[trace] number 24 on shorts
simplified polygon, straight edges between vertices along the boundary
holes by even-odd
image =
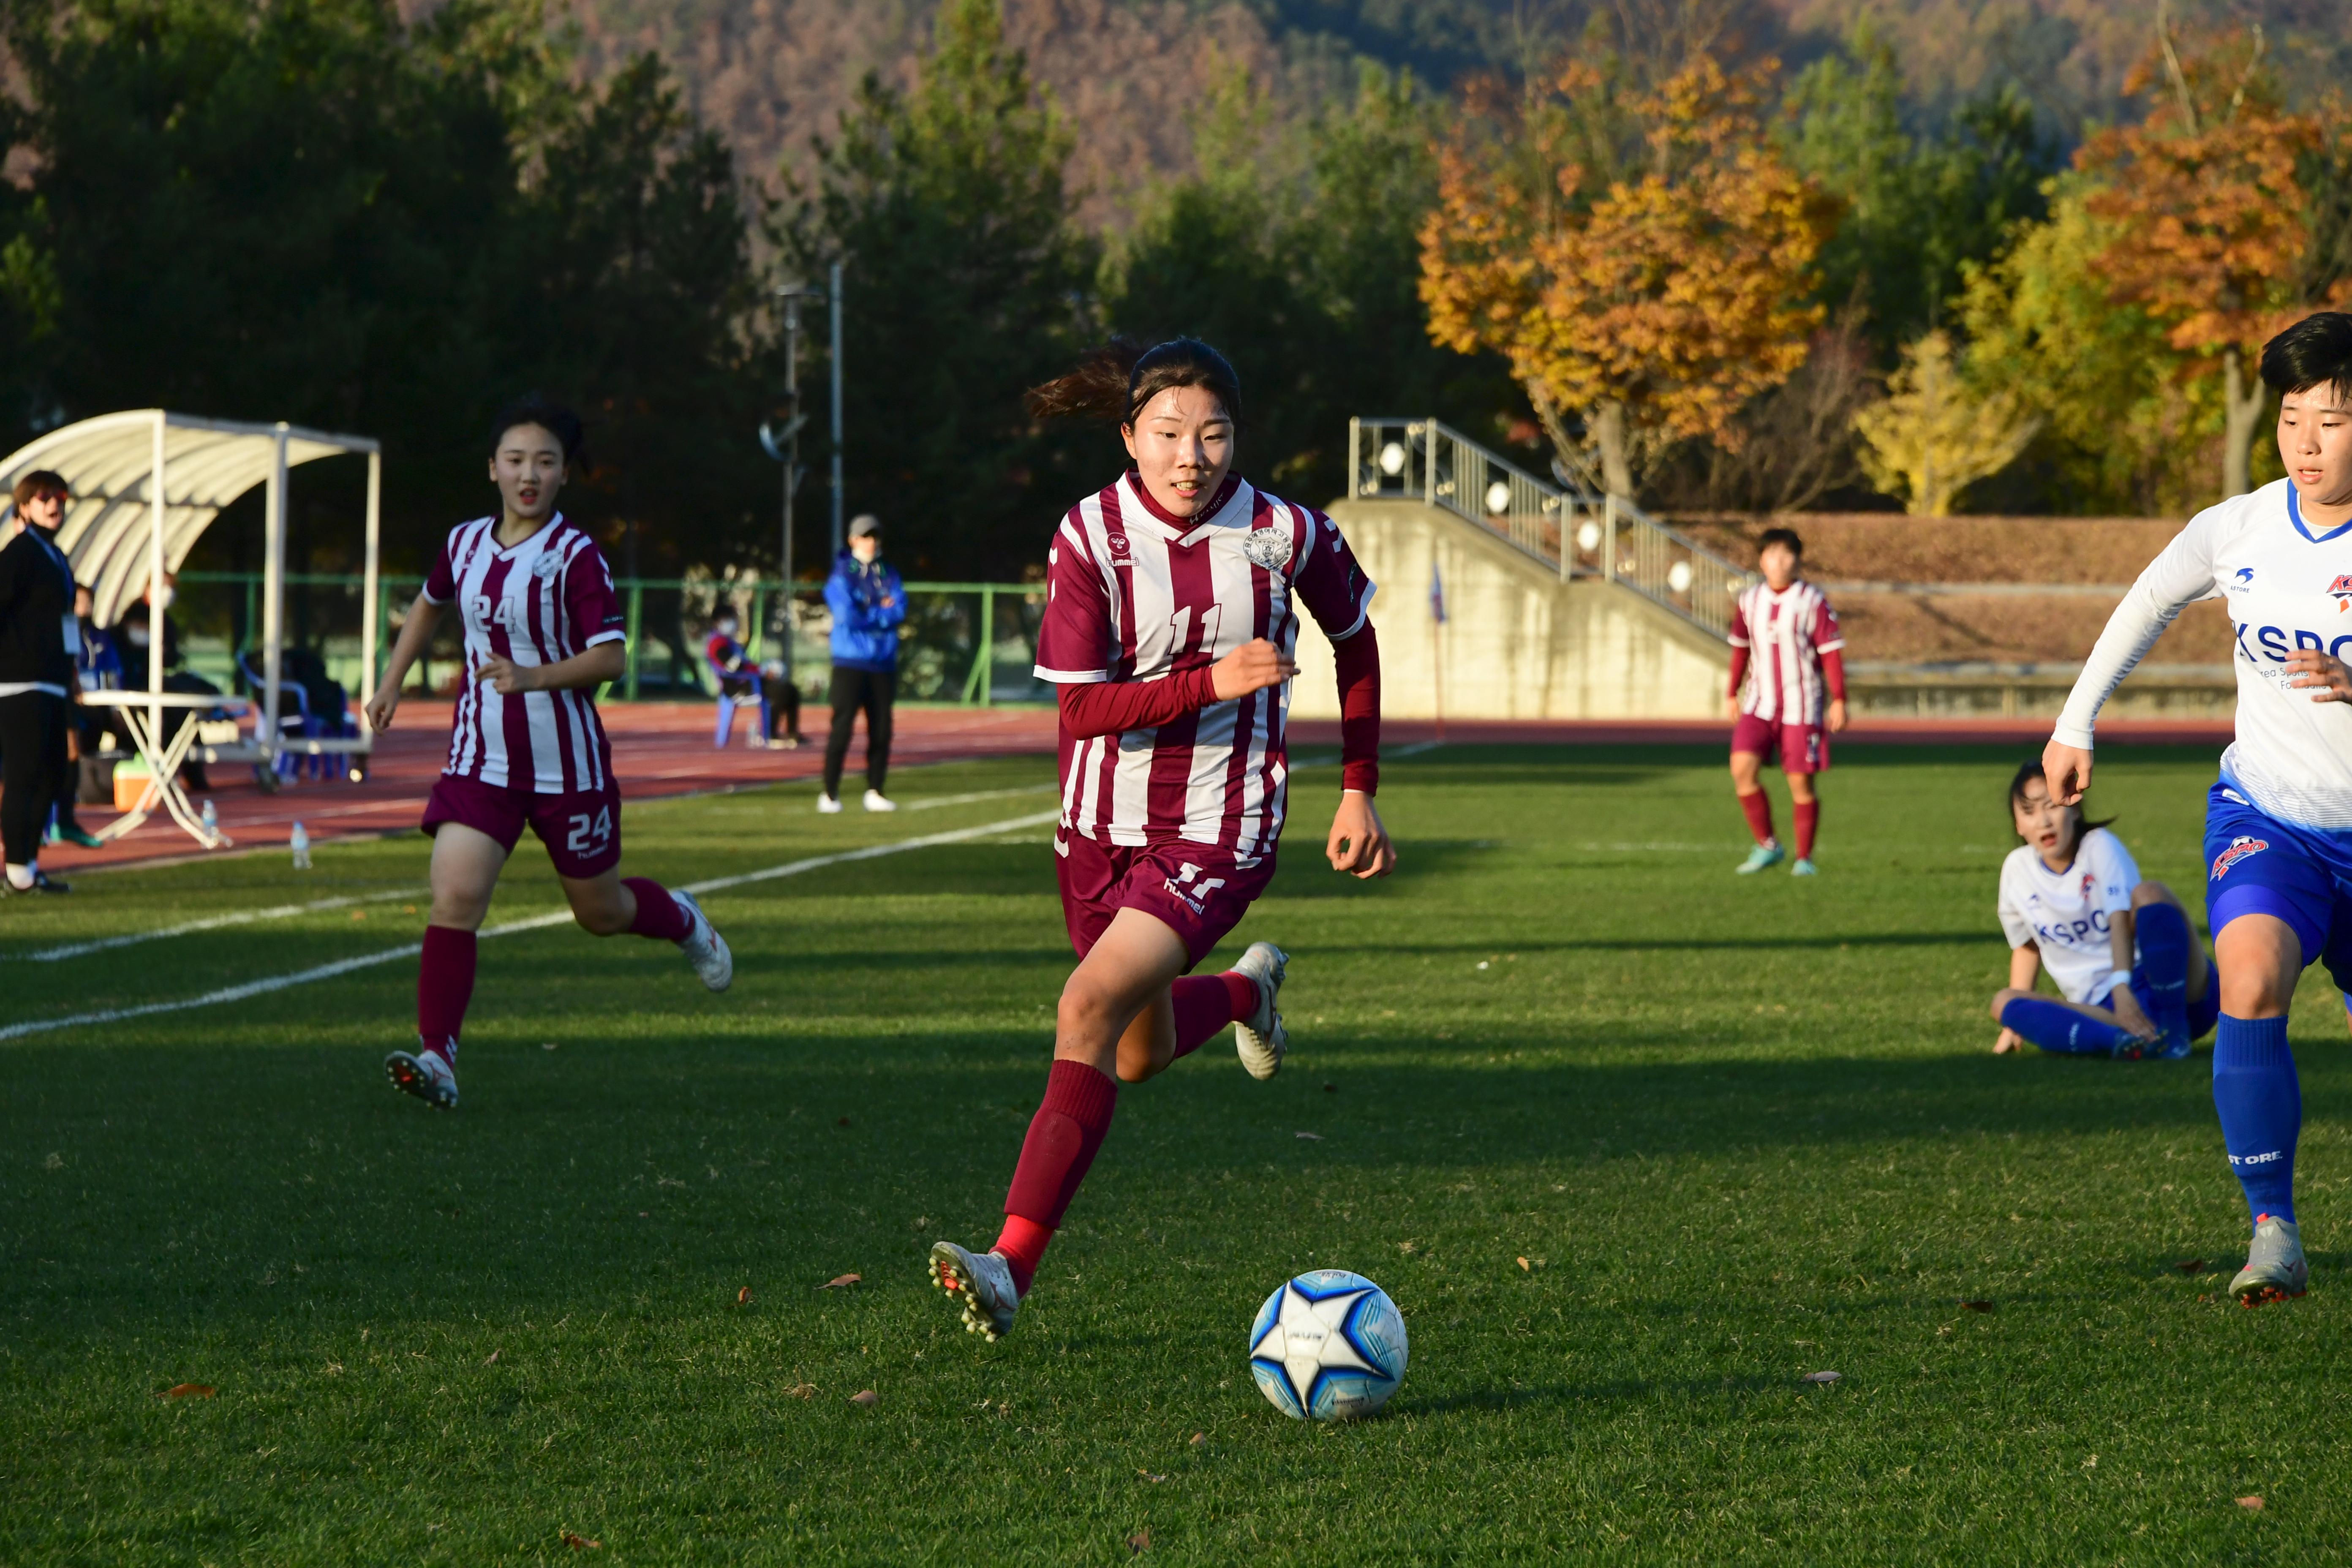
[[[599,809],[593,817],[584,813],[572,816],[569,820],[569,831],[565,845],[567,851],[581,855],[589,854],[602,848],[610,841],[613,829],[612,814],[608,807]]]

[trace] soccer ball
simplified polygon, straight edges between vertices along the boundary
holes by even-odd
[[[1276,1289],[1259,1310],[1250,1335],[1251,1372],[1260,1389],[1277,1408],[1295,1418],[1333,1421],[1369,1415],[1381,1408],[1396,1390],[1407,1367],[1408,1349],[1406,1328],[1391,1300],[1370,1279],[1342,1269],[1318,1269],[1301,1274]]]

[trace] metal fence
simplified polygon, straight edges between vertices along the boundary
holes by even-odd
[[[627,620],[628,667],[604,694],[608,700],[698,700],[717,691],[701,650],[720,607],[733,610],[744,629],[739,636],[754,663],[788,656],[795,685],[819,701],[830,679],[830,616],[820,584],[797,584],[788,596],[772,581],[705,577],[615,580]],[[1036,634],[1045,605],[1045,584],[908,582],[908,614],[900,650],[899,700],[978,706],[1051,700],[1052,692],[1033,676]],[[258,573],[181,573],[174,615],[184,625],[188,664],[226,690],[243,689],[238,658],[259,639]],[[355,574],[288,574],[288,641],[320,652],[331,677],[357,692],[363,580]],[[426,656],[408,677],[411,691],[453,691],[463,663],[459,630],[453,616],[441,623]],[[386,576],[379,580],[379,624],[386,628],[379,656],[379,676],[422,578]]]
[[[1591,576],[1625,587],[1718,637],[1727,632],[1734,595],[1753,575],[1643,513],[1623,498],[1580,496],[1537,477],[1432,418],[1367,417],[1349,420],[1349,470],[1353,498],[1422,500],[1486,527],[1561,577]]]

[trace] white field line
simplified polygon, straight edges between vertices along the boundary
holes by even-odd
[[[183,935],[363,904],[420,898],[429,891],[422,887],[362,896],[344,896],[301,903],[222,913],[157,929],[37,950],[16,955],[0,953],[0,962],[51,963]]]
[[[115,1022],[236,1002],[415,956],[421,952],[421,942],[413,942],[291,973],[254,980],[190,997],[21,1023],[0,1027],[0,1041],[83,1026]],[[1058,809],[1002,821],[807,858],[756,871],[689,884],[685,890],[700,894],[794,876],[819,868],[971,840],[994,834],[1045,825],[1057,819]],[[565,924],[574,918],[566,908],[486,928],[478,934],[486,939]]]

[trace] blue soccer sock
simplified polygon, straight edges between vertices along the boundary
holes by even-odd
[[[2148,988],[2151,1019],[2168,1037],[2187,1031],[2187,1006],[2186,982],[2193,936],[2184,911],[2172,904],[2159,902],[2145,905],[2136,911],[2135,930],[2140,953],[2141,967]]]
[[[2105,1023],[2058,1002],[2039,997],[2017,997],[2002,1007],[2000,1023],[2043,1050],[2056,1053],[2114,1056],[2119,1047],[2138,1045],[2137,1037],[2117,1024]]]
[[[2223,1014],[2218,1021],[2213,1058],[2213,1094],[2231,1163],[2255,1218],[2267,1215],[2294,1222],[2293,1168],[2301,1117],[2299,1083],[2288,1045],[2286,1018],[2247,1020]]]

